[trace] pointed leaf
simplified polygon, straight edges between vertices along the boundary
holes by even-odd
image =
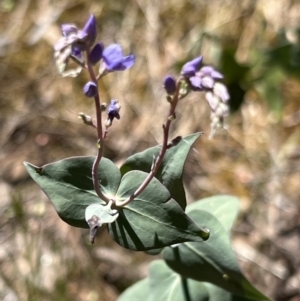
[[[208,293],[205,286],[200,282],[190,279],[183,279],[179,274],[175,273],[167,266],[163,260],[157,260],[152,262],[149,269],[149,280],[150,290],[149,301],[182,301],[186,300],[193,301],[208,301],[209,299]]]
[[[185,193],[182,181],[182,177],[184,165],[189,152],[193,144],[201,134],[200,133],[196,133],[183,138],[181,140],[177,145],[172,147],[168,149],[157,174],[156,173],[156,178],[168,189],[171,194],[172,198],[178,202],[184,210],[186,206],[186,200]],[[130,171],[134,170],[138,170],[143,171],[149,173],[153,162],[153,157],[157,157],[162,146],[157,146],[148,149],[144,151],[133,155],[128,158],[127,159],[121,168],[121,174],[123,175]]]
[[[117,300],[118,301],[139,301],[143,300],[144,301],[148,301],[150,292],[149,287],[149,279],[147,278],[144,279],[139,281],[134,284],[128,288],[121,294]]]
[[[129,249],[141,251],[160,248],[166,246],[187,241],[202,241],[209,236],[206,230],[200,228],[187,216],[175,200],[172,199],[169,192],[157,179],[153,178],[151,182],[139,196],[123,208],[119,208],[120,217],[112,224],[108,225],[110,235],[114,240],[122,246]],[[149,174],[141,171],[132,171],[125,174],[121,181],[120,186],[115,197],[121,201],[132,195]]]
[[[215,216],[222,225],[226,231],[230,231],[231,228],[235,220],[239,210],[239,201],[236,197],[228,195],[218,195],[216,196],[208,197],[195,202],[188,205],[186,209],[187,214],[196,210],[201,210],[206,211],[210,213]]]
[[[27,162],[23,162],[28,172],[33,179],[41,188],[46,194],[52,202],[58,214],[64,221],[73,226],[84,228],[90,228],[85,220],[85,209],[92,204],[105,204],[97,195],[94,190],[91,173],[92,173],[92,166],[94,161],[94,157],[73,157],[45,165],[41,167],[37,167]],[[117,167],[109,159],[102,158],[99,166],[98,173],[100,188],[105,195],[114,195],[119,185],[121,176]]]
[[[239,268],[237,260],[230,244],[229,236],[217,219],[208,212],[198,210],[194,210],[188,214],[196,223],[200,222],[210,229],[210,237],[206,242],[200,243],[189,242],[181,244],[175,248],[168,247],[163,250],[162,255],[168,265],[175,271],[185,277],[200,281],[204,281],[212,283],[221,287],[234,294],[243,296],[250,299],[261,300],[270,300],[252,286],[242,273]]]

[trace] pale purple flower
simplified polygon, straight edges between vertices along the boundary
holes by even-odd
[[[63,36],[54,46],[55,53],[54,55],[56,62],[57,67],[62,76],[77,76],[80,72],[84,63],[84,57],[82,52],[88,50],[94,43],[96,38],[97,32],[95,16],[91,15],[86,23],[82,29],[78,29],[75,24],[63,24],[61,28]],[[75,69],[67,70],[68,63],[70,58],[77,62],[80,67],[78,67]]]
[[[171,76],[166,76],[164,80],[164,87],[167,93],[167,94],[171,95],[175,93],[176,89],[176,83],[175,79]]]
[[[202,56],[200,56],[186,63],[182,68],[181,75],[184,77],[188,87],[194,91],[202,91],[206,92],[205,97],[211,109],[211,137],[214,135],[219,127],[223,127],[224,119],[229,113],[229,107],[227,103],[230,97],[226,86],[218,81],[223,79],[223,75],[219,72],[215,70],[212,66],[202,66],[202,62],[203,60]]]
[[[103,59],[105,67],[105,69],[109,72],[118,71],[122,71],[128,69],[133,66],[133,65],[135,61],[135,56],[133,55],[123,56],[122,49],[120,45],[118,44],[112,44],[103,50]]]
[[[55,51],[59,51],[68,46],[71,45],[81,51],[85,50],[93,45],[95,41],[97,33],[96,20],[94,15],[91,15],[86,23],[82,29],[78,29],[75,24],[63,24],[61,27],[63,38],[56,43],[54,47]]]
[[[202,64],[203,59],[202,56],[200,56],[186,63],[183,67],[181,73],[184,77],[186,77],[190,85],[190,88],[195,91],[211,90],[214,87],[215,81],[223,78],[223,76],[220,72],[216,71],[213,67],[209,66],[205,66],[201,68],[200,68]]]

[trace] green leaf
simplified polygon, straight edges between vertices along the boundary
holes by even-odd
[[[85,209],[92,204],[105,204],[97,195],[94,190],[91,173],[92,173],[92,166],[94,161],[94,157],[72,157],[39,167],[37,167],[27,162],[24,162],[26,169],[35,182],[39,185],[49,198],[53,204],[59,216],[66,222],[72,226],[84,228],[90,228],[85,220]],[[121,175],[117,167],[109,159],[102,158],[99,166],[98,173],[100,188],[105,195],[110,196],[114,196],[120,182]]]
[[[142,301],[147,301],[149,296],[150,291],[149,288],[149,280],[150,279],[146,278],[142,280],[137,282],[133,285],[125,290],[119,297],[117,300],[118,301],[139,301],[144,300]]]
[[[235,220],[239,210],[239,201],[236,197],[228,195],[217,195],[219,196],[214,196],[202,199],[191,204],[187,206],[186,211],[187,214],[192,212],[196,210],[202,210],[210,213],[217,218],[220,223],[221,223],[225,230],[229,232]]]
[[[242,273],[238,265],[238,263],[230,244],[229,236],[222,226],[214,216],[207,212],[199,210],[194,210],[188,214],[196,223],[200,222],[210,229],[210,237],[205,243],[199,243],[189,242],[181,244],[175,248],[168,247],[163,250],[162,255],[168,265],[175,271],[185,277],[200,281],[210,282],[221,287],[234,294],[242,296],[250,299],[261,300],[270,300],[250,284]]]
[[[139,251],[143,251],[151,249],[155,249],[187,241],[202,241],[210,236],[207,231],[197,226],[184,212],[175,200],[172,199],[168,190],[154,177],[150,183],[141,194],[130,203],[124,207],[119,209],[119,218],[112,224],[108,225],[110,235],[117,243],[126,248]],[[121,181],[120,186],[115,197],[121,201],[131,196],[146,178],[148,174],[141,171],[132,171],[125,174]]]
[[[186,279],[182,278],[179,274],[175,273],[167,266],[163,260],[158,260],[151,263],[149,270],[149,278],[150,292],[149,301],[183,301],[187,300],[192,301],[208,301],[209,299],[208,293],[205,286],[200,282],[190,279]]]
[[[189,152],[193,144],[202,133],[197,133],[183,138],[181,140],[177,145],[172,147],[168,149],[163,160],[158,172],[157,171],[156,177],[169,191],[173,199],[177,201],[184,210],[186,206],[186,200],[185,193],[182,181],[182,177],[184,165]],[[128,158],[127,159],[121,168],[121,174],[123,175],[130,171],[135,170],[139,170],[148,173],[150,172],[153,161],[153,157],[157,157],[162,146],[157,146],[148,149],[144,151],[133,155]]]

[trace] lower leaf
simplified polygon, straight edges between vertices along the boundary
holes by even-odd
[[[175,271],[185,277],[200,281],[209,282],[219,286],[224,289],[234,294],[243,296],[250,299],[259,300],[270,300],[251,285],[239,269],[238,263],[230,244],[229,235],[214,216],[207,212],[198,210],[193,210],[189,215],[195,222],[200,222],[208,227],[211,231],[210,237],[206,242],[202,243],[189,242],[181,244],[175,248],[164,248],[162,255],[168,265]]]

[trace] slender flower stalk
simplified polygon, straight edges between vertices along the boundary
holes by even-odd
[[[132,201],[139,195],[143,192],[148,185],[155,176],[161,164],[166,152],[169,147],[168,145],[169,133],[171,123],[175,118],[175,112],[177,104],[180,98],[181,82],[182,78],[178,78],[176,88],[172,101],[170,102],[170,106],[169,111],[166,122],[163,126],[163,141],[160,152],[155,161],[152,167],[150,172],[144,181],[136,191],[129,197],[125,201],[120,201],[116,200],[115,203],[116,206],[122,207],[128,204]]]
[[[110,199],[105,196],[101,191],[99,184],[98,177],[98,169],[101,159],[103,155],[104,145],[104,139],[102,127],[102,117],[101,104],[100,99],[99,92],[97,88],[97,92],[94,98],[95,105],[96,111],[96,118],[97,134],[98,140],[97,142],[98,152],[92,167],[92,176],[94,188],[98,196],[108,204],[110,200]],[[97,80],[92,66],[90,62],[88,60],[87,65],[89,74],[92,81],[92,82],[96,84],[98,88]],[[87,51],[87,56],[89,56],[89,51]]]

